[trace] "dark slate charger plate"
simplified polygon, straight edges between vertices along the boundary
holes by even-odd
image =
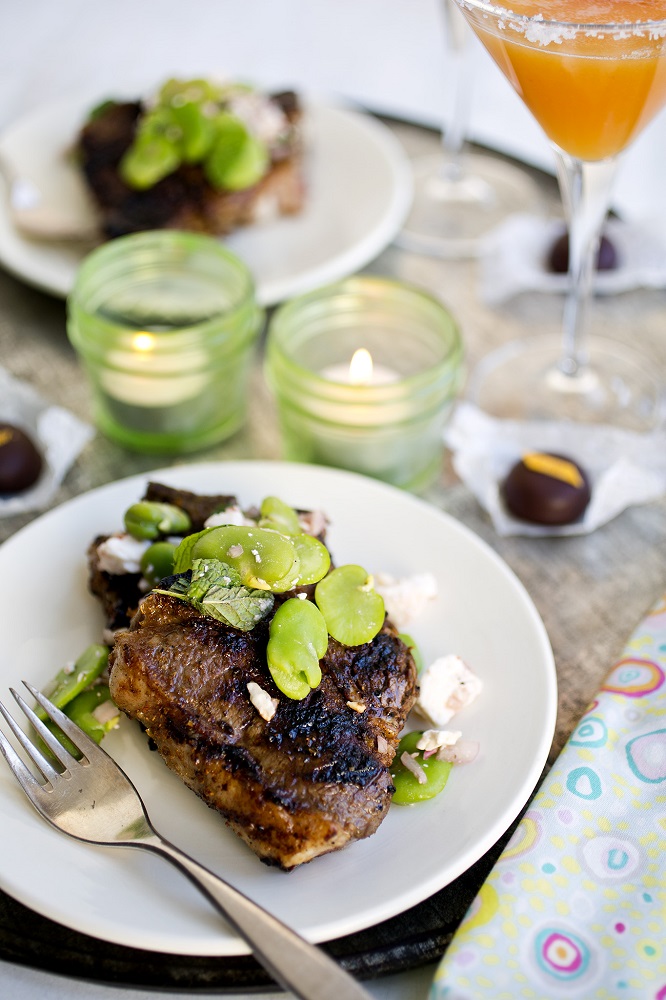
[[[260,965],[250,956],[213,957],[166,954],[111,944],[69,929],[38,914],[0,891],[0,958],[54,973],[125,987],[182,990],[221,993],[268,986],[272,982]],[[323,947],[357,978],[371,978],[407,970],[437,960],[443,953],[454,932],[517,824],[518,819],[495,846],[466,872],[448,886],[413,908],[363,931],[331,941]]]

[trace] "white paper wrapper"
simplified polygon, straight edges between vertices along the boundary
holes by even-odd
[[[666,493],[666,432],[643,435],[602,425],[582,426],[556,422],[521,423],[494,419],[471,404],[463,402],[456,409],[445,434],[446,443],[452,452],[455,471],[487,511],[498,534],[532,536],[585,534],[608,522],[627,507],[652,501]],[[544,451],[564,455],[578,462],[590,476],[592,498],[582,518],[572,524],[556,527],[531,524],[512,517],[505,509],[500,494],[500,485],[513,465],[529,451]]]
[[[528,215],[512,215],[486,237],[480,259],[479,276],[479,295],[488,305],[496,305],[522,292],[535,291],[562,293],[568,288],[568,275],[549,272],[544,263],[553,244],[563,231],[564,221]],[[609,218],[604,227],[604,232],[614,245],[618,256],[618,268],[597,272],[594,279],[595,294],[608,295],[643,287],[666,287],[666,243],[645,227]]]
[[[44,461],[42,472],[35,485],[24,492],[9,496],[0,495],[0,517],[7,516],[44,508],[51,502],[66,473],[84,446],[94,436],[94,429],[60,406],[50,405],[30,386],[14,378],[4,369],[0,367],[0,420],[16,425],[28,434],[42,454]]]

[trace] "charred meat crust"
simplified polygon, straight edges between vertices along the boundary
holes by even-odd
[[[393,789],[389,771],[401,730],[416,695],[416,672],[412,657],[389,623],[370,644],[345,648],[332,639],[322,662],[322,683],[302,701],[289,700],[275,688],[266,664],[267,622],[245,634],[198,614],[194,609],[167,595],[150,594],[142,603],[128,631],[118,636],[111,657],[110,691],[119,707],[143,724],[168,766],[211,807],[219,811],[239,836],[267,863],[287,869],[374,833],[388,809]],[[266,722],[249,702],[247,682],[254,681],[279,701],[272,721]],[[361,713],[349,707],[348,701],[365,707]]]

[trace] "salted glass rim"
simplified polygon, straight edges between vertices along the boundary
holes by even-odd
[[[510,5],[482,0],[456,0],[457,5],[464,10],[468,8],[495,15],[503,15],[510,18],[513,23],[526,24],[539,24],[545,27],[575,29],[579,31],[594,31],[600,33],[613,33],[617,32],[658,29],[666,35],[666,18],[630,21],[606,22],[560,20],[556,18],[548,18],[539,13],[531,14],[518,13],[513,10]]]

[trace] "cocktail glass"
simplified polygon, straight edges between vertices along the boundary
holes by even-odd
[[[472,28],[547,134],[556,152],[557,171],[570,233],[569,290],[565,302],[562,337],[548,339],[538,335],[510,344],[484,359],[470,381],[469,398],[494,415],[520,419],[539,418],[608,423],[638,430],[650,430],[659,424],[663,412],[662,383],[642,355],[625,345],[584,334],[584,319],[600,232],[609,204],[618,157],[666,103],[666,0],[511,0],[511,8],[478,0],[456,0]]]
[[[526,171],[495,155],[470,151],[467,145],[473,65],[470,59],[470,45],[473,35],[453,0],[438,0],[443,19],[447,63],[450,68],[448,94],[448,111],[442,126],[440,151],[416,158],[414,162],[414,197],[409,216],[396,242],[408,250],[451,259],[475,257],[481,249],[483,238],[509,215],[538,205],[539,195],[535,184]]]

